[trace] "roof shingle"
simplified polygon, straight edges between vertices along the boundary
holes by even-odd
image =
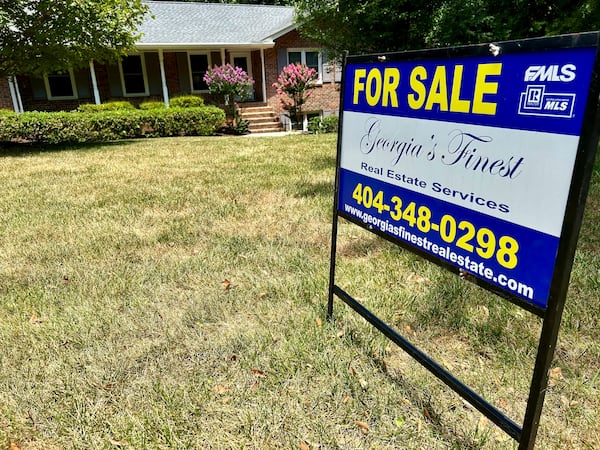
[[[140,29],[143,34],[139,43],[142,47],[162,44],[174,46],[184,44],[194,46],[210,44],[237,45],[250,44],[267,44],[272,43],[273,37],[294,28],[294,8],[282,6],[231,4],[168,1],[144,1],[150,7],[150,11]]]

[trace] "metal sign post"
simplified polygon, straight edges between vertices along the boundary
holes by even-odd
[[[434,50],[346,57],[343,73],[332,236],[328,316],[333,315],[333,300],[337,296],[521,444],[520,449],[533,449],[560,324],[598,140],[599,33],[582,34]],[[342,217],[467,279],[544,319],[524,421],[521,427],[469,388],[335,284],[338,217]]]

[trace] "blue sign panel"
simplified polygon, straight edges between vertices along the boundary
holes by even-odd
[[[338,212],[403,244],[460,269],[512,296],[543,309],[547,306],[590,85],[595,63],[596,47],[579,47],[492,56],[467,56],[448,59],[422,58],[385,62],[351,62],[346,65],[345,75],[339,175]]]

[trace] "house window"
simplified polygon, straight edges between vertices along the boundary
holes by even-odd
[[[303,64],[310,68],[316,70],[318,74],[318,82],[321,83],[323,70],[322,63],[322,58],[321,54],[318,50],[306,49],[290,49],[287,54],[288,56],[288,64],[297,63]]]
[[[189,54],[189,62],[191,82],[192,92],[207,91],[208,87],[204,80],[204,76],[208,70],[210,66],[209,54]]]
[[[45,75],[44,80],[48,100],[78,99],[74,75],[72,69],[65,72],[56,72]]]
[[[148,86],[146,74],[145,61],[143,55],[130,55],[123,58],[120,63],[120,69],[123,92],[124,96],[144,96],[148,95]]]

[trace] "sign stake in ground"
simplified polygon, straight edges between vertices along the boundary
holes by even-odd
[[[348,56],[344,62],[332,235],[328,316],[333,315],[333,299],[337,296],[492,421],[527,450],[534,446],[565,301],[598,140],[599,36],[597,32],[472,46],[377,55]],[[504,298],[544,320],[523,423],[519,425],[431,359],[335,283],[338,219],[342,217]]]

